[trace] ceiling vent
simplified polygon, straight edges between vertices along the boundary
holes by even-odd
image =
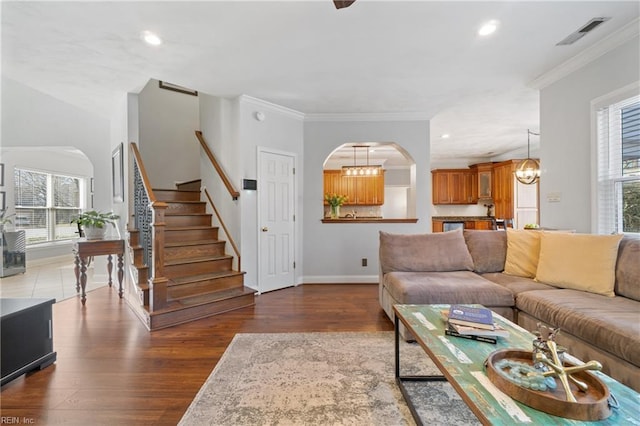
[[[579,29],[565,38],[563,40],[556,44],[557,46],[566,45],[571,45],[601,24],[612,18],[608,17],[598,17],[592,19]]]

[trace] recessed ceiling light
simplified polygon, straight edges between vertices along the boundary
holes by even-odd
[[[492,20],[482,25],[478,31],[479,36],[485,36],[489,35],[493,33],[497,30],[498,25],[498,21],[494,20]]]
[[[150,31],[144,31],[142,34],[142,39],[143,37],[144,41],[151,45],[156,46],[157,46],[163,43],[159,36],[154,33]]]
[[[442,134],[441,137],[442,139],[446,139],[450,138],[450,134],[446,133],[444,134]]]

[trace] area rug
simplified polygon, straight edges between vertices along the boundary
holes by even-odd
[[[237,334],[187,410],[179,424],[186,426],[209,425],[411,425],[415,423],[395,381],[394,370],[394,332],[332,333]],[[424,425],[471,425],[480,423],[447,382],[430,382],[412,386],[411,391]],[[438,374],[438,370],[418,345],[402,342],[401,351],[402,375]]]

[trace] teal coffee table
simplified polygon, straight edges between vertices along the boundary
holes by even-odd
[[[395,305],[395,374],[398,385],[418,425],[423,424],[405,384],[409,382],[448,381],[481,422],[486,425],[510,425],[519,424],[542,425],[640,425],[640,394],[600,372],[593,372],[607,386],[617,402],[619,408],[611,408],[612,413],[608,418],[598,421],[580,421],[551,415],[535,409],[514,400],[499,390],[486,375],[484,363],[490,353],[500,349],[515,349],[531,351],[535,336],[517,325],[494,313],[494,320],[510,332],[509,338],[498,340],[497,345],[445,335],[445,323],[440,312],[450,305]],[[442,374],[437,376],[402,376],[399,325],[403,324],[438,368]]]

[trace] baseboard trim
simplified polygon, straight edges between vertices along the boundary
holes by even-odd
[[[379,279],[379,275],[353,275],[349,276],[303,276],[300,281],[304,284],[351,284],[356,283],[377,284]]]

